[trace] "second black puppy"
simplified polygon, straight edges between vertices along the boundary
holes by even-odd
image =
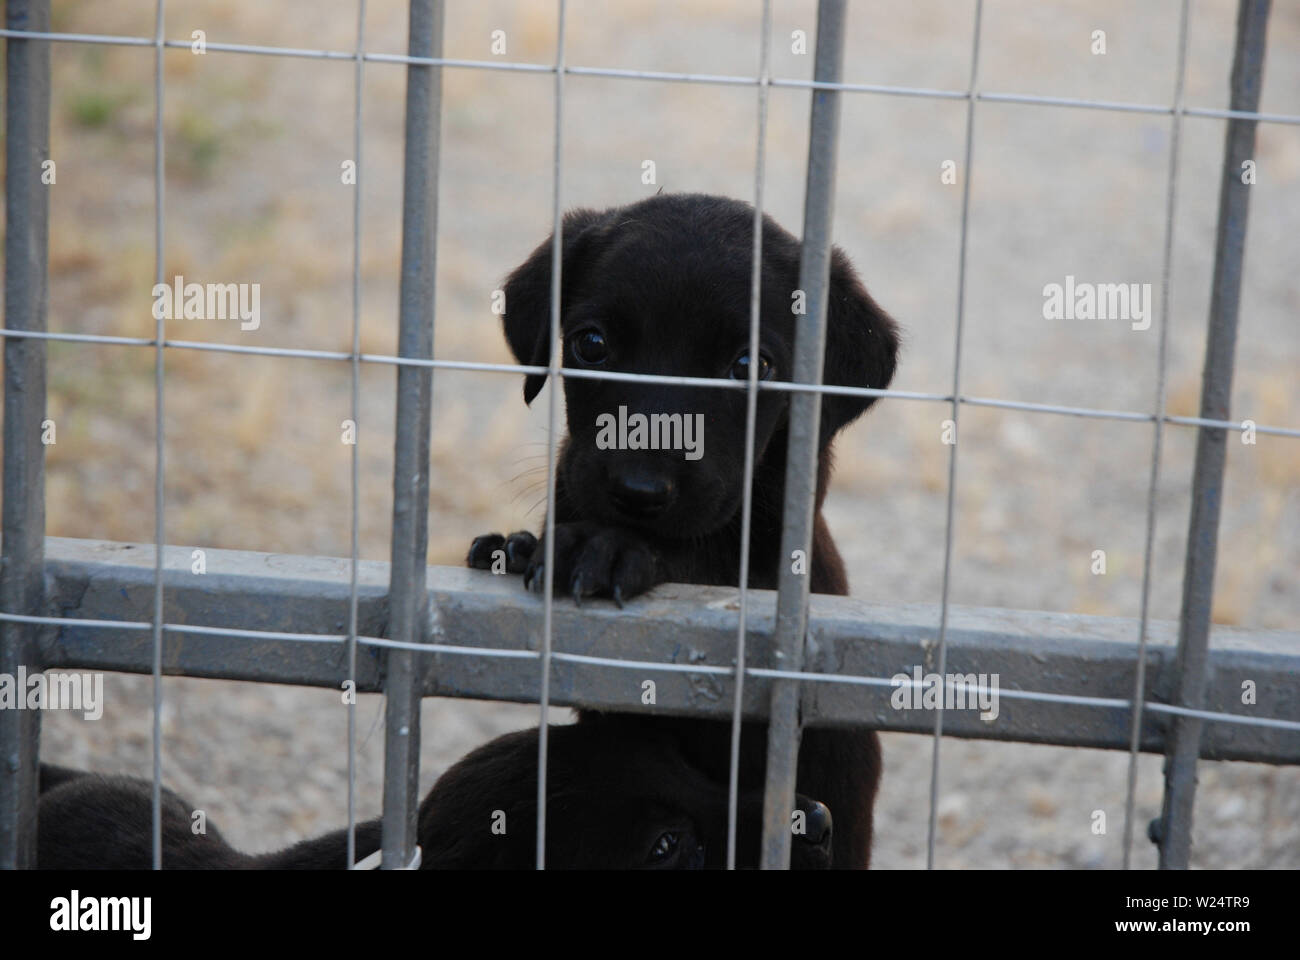
[[[715,869],[725,864],[728,792],[685,762],[670,734],[642,726],[629,730],[612,717],[606,722],[551,726],[548,780],[547,866],[554,868],[619,869]],[[440,777],[420,806],[418,825],[422,869],[530,869],[535,865],[538,731],[532,729],[504,735],[468,754]],[[133,777],[108,777],[42,764],[38,816],[38,866],[43,869],[148,869],[152,862],[152,783]],[[344,869],[347,865],[347,832],[338,830],[272,853],[248,854],[233,848],[210,823],[201,834],[192,829],[193,806],[163,788],[161,816],[161,858],[164,869]],[[794,863],[810,870],[829,865],[832,819],[824,804],[799,796],[806,827],[794,849]],[[760,789],[739,798],[740,835],[747,850],[756,851],[763,797]],[[361,859],[381,848],[382,821],[372,820],[356,824],[356,854]],[[757,866],[757,858],[741,861],[741,866]]]
[[[791,380],[799,278],[800,242],[768,217],[763,222],[759,354],[749,354],[753,208],[742,202],[705,195],[661,195],[621,208],[573,211],[563,220],[561,320],[565,368],[744,380],[756,364],[759,379]],[[739,579],[746,399],[743,391],[565,377],[568,432],[557,470],[553,580],[558,592],[623,600],[666,581],[736,586]],[[834,866],[867,867],[880,756],[875,733],[813,729],[803,735],[797,790],[827,802],[835,819]],[[865,290],[843,253],[835,249],[830,272],[824,381],[828,384],[883,388],[893,379],[898,345],[897,327]],[[749,586],[774,589],[778,583],[789,400],[786,392],[761,391],[757,402]],[[507,279],[504,323],[507,341],[520,363],[545,366],[550,355],[551,245],[548,239]],[[831,471],[831,446],[834,435],[868,408],[869,398],[825,395],[822,400],[816,509],[809,572],[812,592],[847,594],[845,569],[820,511]],[[723,784],[727,777],[729,725],[712,721],[644,719],[674,733],[691,761]],[[470,548],[469,565],[489,569],[498,550],[533,590],[542,587],[544,548],[530,533],[480,536]],[[766,754],[765,727],[747,724],[742,741],[742,787],[762,783]],[[524,397],[529,404],[543,387],[544,375],[525,378]]]

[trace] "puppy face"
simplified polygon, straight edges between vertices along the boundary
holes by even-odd
[[[760,379],[791,380],[799,293],[799,241],[769,219],[764,219],[758,355],[749,353],[753,210],[746,203],[699,195],[662,195],[619,209],[571,212],[564,221],[561,300],[562,362],[565,369],[745,380],[754,364]],[[580,501],[583,519],[642,529],[669,538],[691,538],[714,532],[736,517],[741,505],[746,412],[744,391],[566,377],[564,383],[569,433],[560,469],[565,495]],[[897,348],[896,326],[870,298],[838,250],[832,261],[824,380],[831,384],[882,387],[892,378]],[[546,365],[550,348],[551,242],[545,242],[508,278],[504,329],[513,351],[523,364]],[[762,390],[756,407],[755,458],[760,466],[769,454],[783,459],[789,393]],[[822,444],[868,407],[869,400],[828,396],[822,401]],[[530,402],[541,388],[544,376],[526,377],[524,398]]]
[[[688,765],[673,738],[648,728],[606,727],[598,722],[550,727],[547,814],[547,867],[555,869],[696,869],[725,867],[727,842],[727,790]],[[421,807],[419,830],[425,868],[528,869],[535,863],[537,733],[536,729],[503,736],[468,755],[439,779]],[[796,801],[806,827],[792,847],[792,867],[821,870],[832,865],[830,812],[820,803],[800,796]],[[738,866],[757,867],[761,830],[762,790],[740,793],[737,826]]]

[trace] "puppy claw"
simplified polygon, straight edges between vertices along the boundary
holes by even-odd
[[[492,555],[494,551],[501,548],[506,542],[504,537],[496,533],[491,533],[474,538],[467,554],[466,562],[471,568],[484,569],[490,569],[493,561]]]
[[[507,562],[507,571],[513,573],[521,573],[525,571],[538,545],[537,537],[526,531],[519,531],[509,535],[505,540],[504,546]]]
[[[583,575],[579,573],[574,576],[572,586],[572,594],[576,606],[581,607],[583,594]]]
[[[624,607],[624,603],[621,585],[614,585],[612,592],[612,597],[617,606],[622,610]]]

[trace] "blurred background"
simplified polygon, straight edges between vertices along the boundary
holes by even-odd
[[[985,102],[976,105],[962,390],[971,395],[1129,411],[1153,410],[1170,117]],[[232,321],[169,321],[169,337],[337,351],[351,349],[352,190],[339,175],[352,153],[353,63],[173,49],[165,52],[166,274],[200,282],[260,283],[262,325],[251,333]],[[1136,617],[1139,611],[1152,425],[964,407],[951,593],[953,603]],[[349,364],[175,350],[166,357],[167,543],[346,557],[350,530],[349,448],[338,440],[349,409]],[[154,261],[152,48],[53,45],[50,330],[150,337]],[[966,103],[845,93],[834,233],[874,295],[906,331],[896,388],[941,393],[951,389]],[[445,70],[435,349],[440,358],[510,362],[490,295],[551,228],[552,76],[449,68]],[[167,679],[163,778],[246,850],[268,850],[345,822],[346,718],[333,691]],[[573,76],[566,80],[564,196],[569,207],[625,204],[658,191],[706,191],[752,200],[757,121],[755,89]],[[949,867],[1118,867],[1127,756],[1097,751],[945,740],[937,864]],[[946,405],[886,399],[841,438],[827,512],[858,597],[877,602],[937,602],[941,585],[948,449],[939,441]],[[151,349],[51,343],[49,409],[59,441],[48,449],[48,534],[139,542],[153,539],[153,357]],[[985,3],[978,84],[981,90],[1169,104],[1175,83],[1178,0]],[[514,375],[436,372],[429,562],[458,565],[475,534],[542,524],[546,397],[526,411]],[[1300,425],[1300,127],[1259,125],[1232,412],[1263,425]],[[1230,441],[1214,621],[1296,633],[1300,624],[1300,441],[1261,434],[1253,447]],[[568,64],[753,76],[758,69],[761,5],[740,0],[569,0]],[[1184,119],[1169,320],[1168,411],[1197,415],[1225,122]],[[365,65],[361,318],[363,351],[392,354],[397,344],[404,67]],[[969,77],[973,4],[965,0],[889,0],[849,4],[845,80],[964,91]],[[1192,862],[1198,866],[1300,867],[1300,769],[1203,763]],[[357,41],[353,0],[177,0],[166,5],[168,38],[352,51]],[[42,756],[59,763],[147,775],[150,753],[149,679],[110,676],[102,721],[46,714]],[[505,31],[505,61],[554,61],[556,4],[542,0],[449,0],[445,56],[491,60],[492,31]],[[875,865],[924,866],[930,746],[924,738],[888,734]],[[389,559],[394,368],[362,366],[360,556]],[[1151,615],[1177,619],[1196,431],[1165,429]],[[806,89],[770,91],[765,209],[789,229],[800,232],[809,102]],[[426,700],[421,790],[466,751],[501,732],[536,724],[535,707]],[[1082,281],[1152,284],[1154,323],[1142,333],[1125,321],[1045,321],[1042,288],[1070,274]],[[1236,2],[1193,1],[1185,97],[1191,106],[1226,108]],[[1261,111],[1300,114],[1300,1],[1276,0],[1271,20]],[[145,0],[54,0],[54,30],[152,37],[154,4]],[[815,1],[774,2],[772,75],[811,77]],[[359,814],[379,814],[382,700],[361,698]],[[370,0],[366,50],[406,51],[406,3]],[[1161,758],[1141,758],[1136,865],[1156,863],[1142,828],[1160,810]],[[1095,809],[1109,815],[1107,835],[1090,832]],[[1107,574],[1090,573],[1095,549],[1107,551]],[[959,163],[957,184],[940,182],[946,160]],[[794,30],[807,32],[807,55],[791,51]],[[1096,29],[1106,31],[1106,55],[1090,52]],[[655,161],[656,183],[642,183],[643,161]]]

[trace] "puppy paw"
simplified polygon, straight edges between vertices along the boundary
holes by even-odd
[[[472,543],[467,556],[467,565],[476,569],[491,570],[495,572],[524,573],[538,545],[538,539],[528,531],[517,531],[507,537],[494,533],[476,537]],[[500,567],[500,562],[504,558],[504,572]],[[503,551],[503,556],[498,556],[498,551]]]
[[[588,523],[560,523],[555,526],[554,565],[554,592],[570,594],[579,605],[584,597],[597,596],[612,598],[621,608],[624,600],[639,595],[663,580],[659,555],[650,544],[635,534],[624,529]],[[545,540],[539,542],[524,573],[524,585],[538,594],[545,588]]]

